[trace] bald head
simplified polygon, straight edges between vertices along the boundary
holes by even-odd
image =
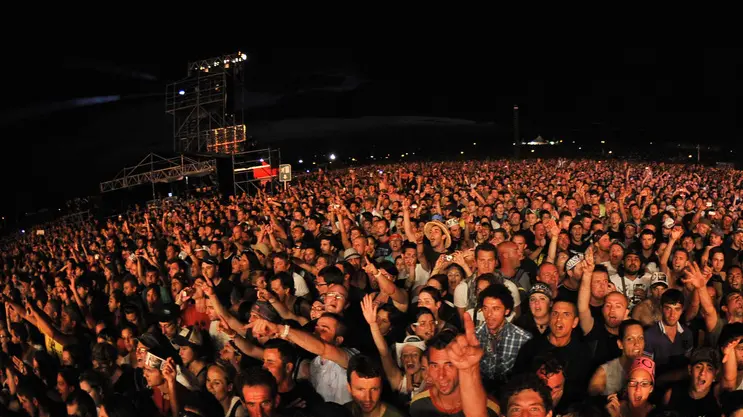
[[[497,247],[498,258],[502,267],[507,265],[514,268],[518,267],[520,262],[520,257],[518,247],[516,243],[509,241],[501,242]]]

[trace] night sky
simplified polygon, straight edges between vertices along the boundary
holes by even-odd
[[[104,50],[69,46],[52,50],[20,51],[14,56],[21,62],[33,62],[42,53],[45,64],[3,69],[7,88],[0,111],[0,133],[3,139],[2,170],[5,186],[0,212],[12,218],[24,212],[57,207],[69,197],[97,194],[99,181],[111,179],[121,168],[135,163],[152,150],[166,154],[172,149],[171,117],[164,113],[165,84],[185,77],[187,61],[241,51],[248,53],[245,116],[249,132],[263,145],[280,146],[287,159],[310,158],[332,150],[345,157],[419,150],[421,154],[458,154],[463,140],[479,142],[478,154],[510,155],[512,104],[520,104],[522,137],[590,141],[604,138],[614,147],[642,147],[663,142],[700,143],[738,152],[743,106],[743,66],[741,50],[557,49],[552,50],[440,47],[421,47],[414,43],[396,48],[322,49],[267,49],[237,42],[207,47],[176,47],[142,43],[133,48]]]

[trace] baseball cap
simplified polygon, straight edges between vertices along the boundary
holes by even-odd
[[[158,322],[169,322],[175,320],[179,315],[180,311],[178,306],[172,303],[170,303],[163,306],[163,308],[153,314]]]
[[[538,293],[544,294],[546,296],[550,299],[554,298],[553,297],[552,291],[550,287],[547,285],[541,282],[536,282],[529,291],[529,296]]]
[[[704,219],[699,220],[699,224],[704,224],[708,226],[711,226],[711,220],[706,218],[702,218]]]
[[[719,369],[720,364],[720,360],[719,355],[714,349],[707,347],[696,347],[692,352],[690,356],[690,363],[692,366],[698,363],[703,362],[709,363],[711,365],[716,369]]]
[[[455,218],[451,218],[446,221],[446,225],[449,229],[460,226],[459,221],[459,219]]]
[[[344,260],[348,261],[348,260],[361,258],[360,254],[354,249],[353,248],[349,248],[344,251]]]
[[[664,228],[668,228],[669,229],[674,227],[675,225],[675,221],[671,218],[670,217],[665,220],[664,219],[663,226]]]
[[[651,288],[656,285],[664,285],[668,288],[668,279],[665,273],[661,272],[653,272],[651,276],[651,282],[649,288]]]
[[[394,239],[401,240],[402,240],[402,238],[401,234],[397,233],[395,233],[390,236],[390,240],[396,240]]]
[[[148,332],[142,334],[135,339],[149,349],[159,348],[160,344],[157,338],[152,334]]]
[[[189,326],[181,329],[178,335],[174,338],[173,343],[179,346],[201,347],[204,344],[202,335],[199,329],[194,326]]]
[[[574,256],[567,261],[566,265],[566,269],[567,271],[571,270],[584,259],[585,255],[581,253]]]
[[[216,258],[209,256],[207,257],[205,257],[202,261],[202,263],[217,266],[218,264],[218,262]]]
[[[649,373],[654,384],[655,376],[655,362],[651,358],[644,356],[640,356],[634,360],[629,371],[628,375],[632,375],[636,371],[643,370]]]

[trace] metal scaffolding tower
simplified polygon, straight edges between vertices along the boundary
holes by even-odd
[[[240,52],[230,55],[224,55],[188,63],[188,78],[169,84],[166,88],[166,113],[173,116],[173,148],[176,153],[235,153],[241,151],[246,140],[246,131],[243,118],[243,64],[248,58],[246,54]]]

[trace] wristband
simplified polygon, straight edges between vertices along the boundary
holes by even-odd
[[[280,336],[281,339],[286,339],[288,336],[290,330],[290,326],[289,325],[285,325],[283,330]]]

